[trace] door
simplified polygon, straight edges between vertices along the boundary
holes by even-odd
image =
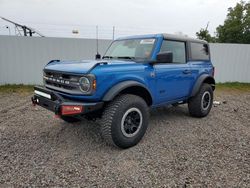
[[[160,52],[173,52],[173,63],[160,63],[154,65],[155,71],[157,99],[157,104],[164,103],[174,101],[187,97],[189,94],[192,81],[190,66],[187,62],[186,49],[186,43],[181,41],[163,40]]]

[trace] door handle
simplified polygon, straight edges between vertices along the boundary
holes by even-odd
[[[185,70],[184,69],[183,74],[191,74],[191,70]]]

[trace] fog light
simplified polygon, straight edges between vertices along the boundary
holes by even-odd
[[[83,110],[83,106],[66,105],[62,105],[64,106],[61,106],[61,114],[63,115],[67,115],[80,114]]]

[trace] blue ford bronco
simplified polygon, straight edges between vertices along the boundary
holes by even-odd
[[[196,117],[204,117],[208,115],[212,106],[213,98],[213,92],[215,88],[214,68],[211,62],[209,46],[206,41],[173,35],[167,34],[157,34],[153,35],[148,35],[120,38],[112,42],[105,54],[102,58],[94,60],[74,61],[68,61],[52,60],[44,68],[43,73],[44,87],[34,86],[34,95],[32,99],[33,104],[41,106],[53,112],[63,120],[70,123],[79,121],[83,118],[93,119],[100,118],[101,133],[105,141],[121,148],[128,148],[137,144],[144,135],[148,127],[149,115],[149,109],[165,105],[175,105],[187,103],[190,115]]]

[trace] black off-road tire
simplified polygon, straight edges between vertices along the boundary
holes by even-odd
[[[189,99],[188,106],[190,115],[194,117],[204,117],[208,115],[212,107],[213,103],[213,90],[210,84],[204,83],[201,87],[198,93],[193,97]],[[208,96],[210,97],[208,105],[204,105],[203,100],[204,102],[206,96],[208,99],[208,97]],[[206,108],[203,107],[206,106]]]
[[[134,95],[129,94],[125,94],[115,98],[114,100],[107,105],[104,111],[101,122],[100,121],[101,126],[101,130],[102,136],[107,143],[125,149],[133,146],[137,144],[141,140],[145,133],[147,129],[148,125],[149,113],[149,109],[145,101],[141,97]],[[139,128],[137,129],[133,127],[136,123],[140,124]],[[131,126],[131,121],[132,122],[137,122],[134,124],[132,123],[132,128],[126,128]],[[137,120],[134,119],[133,119],[136,115]],[[137,118],[141,116],[143,118]],[[134,129],[136,131],[133,133]],[[129,133],[125,132],[128,131]],[[130,121],[132,119],[134,120]]]
[[[69,123],[73,123],[78,122],[81,120],[79,119],[74,117],[68,116],[61,116],[60,118],[66,122]]]

